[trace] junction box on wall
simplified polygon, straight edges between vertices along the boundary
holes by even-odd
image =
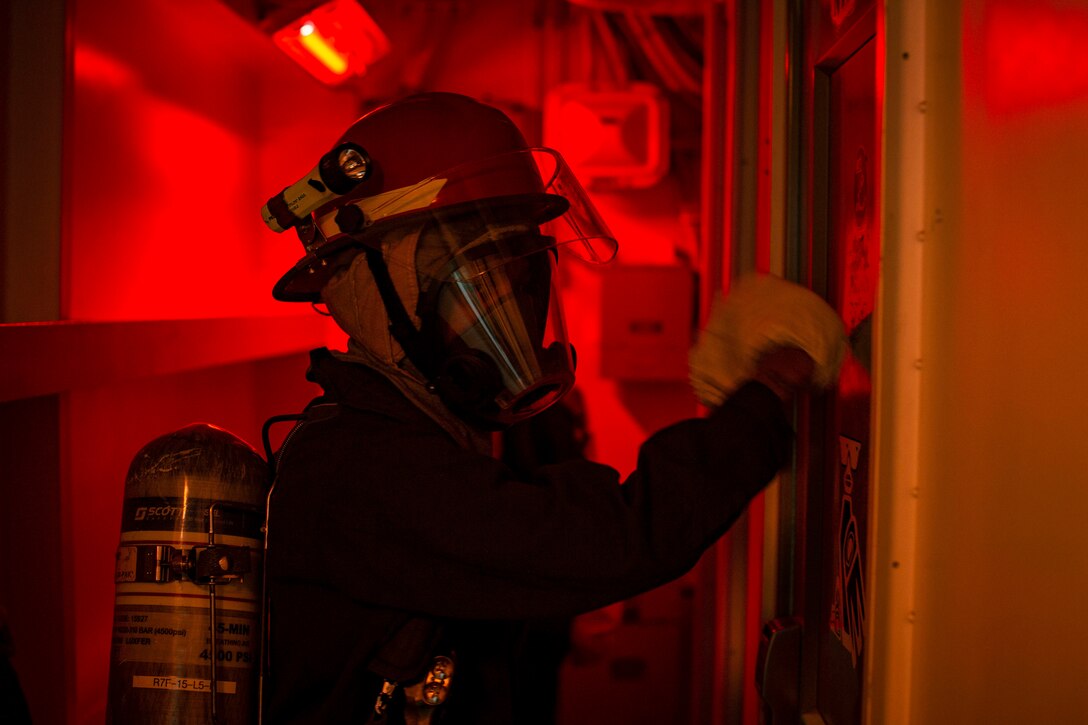
[[[602,273],[602,326],[601,375],[627,381],[682,381],[688,378],[688,354],[692,342],[695,302],[694,274],[686,265],[620,265]]]

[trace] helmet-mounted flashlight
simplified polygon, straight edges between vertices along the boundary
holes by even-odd
[[[372,164],[367,152],[359,145],[348,142],[336,147],[324,155],[316,166],[304,177],[268,200],[261,211],[265,224],[275,232],[282,232],[298,224],[323,205],[350,192],[369,175]]]

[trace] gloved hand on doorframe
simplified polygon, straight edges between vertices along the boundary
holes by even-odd
[[[774,276],[752,274],[735,281],[728,295],[720,295],[714,300],[706,326],[700,333],[689,355],[689,377],[697,398],[708,407],[718,407],[737,387],[750,380],[763,382],[785,400],[806,387],[827,387],[835,383],[846,352],[847,340],[842,322],[831,306],[809,289]]]

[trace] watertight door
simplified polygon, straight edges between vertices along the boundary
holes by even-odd
[[[792,121],[802,141],[800,185],[799,230],[806,263],[798,276],[829,301],[841,316],[852,343],[838,386],[801,407],[795,508],[785,527],[792,529],[793,551],[779,562],[793,582],[792,597],[779,610],[782,616],[765,624],[762,645],[764,657],[758,668],[766,723],[855,725],[860,722],[865,657],[866,593],[865,570],[869,547],[870,375],[869,338],[876,294],[879,257],[880,79],[876,4],[860,2],[809,2],[799,14],[805,50],[802,90],[804,112]]]
[[[826,722],[841,724],[860,722],[862,659],[865,655],[866,587],[864,578],[869,540],[868,521],[870,438],[870,372],[868,342],[876,290],[879,245],[874,193],[878,155],[875,106],[875,42],[872,38],[829,75],[829,208],[827,248],[829,299],[840,314],[854,344],[854,353],[846,359],[837,389],[829,397],[813,430],[823,430],[815,445],[822,445],[822,470],[810,470],[810,504],[821,512],[821,541],[813,543],[822,553],[815,573],[818,582],[804,614],[815,636],[807,641],[818,650],[803,672],[816,678],[816,708]]]

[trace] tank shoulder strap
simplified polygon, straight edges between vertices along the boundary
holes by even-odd
[[[273,416],[266,420],[262,427],[261,437],[266,459],[268,463],[270,484],[274,481],[278,462],[286,445],[302,426],[310,422],[321,420],[331,417],[339,411],[339,404],[324,398],[317,398],[306,406],[301,412],[292,414],[285,414]],[[271,441],[271,431],[274,426],[284,423],[295,423],[285,437],[278,450],[274,450]]]

